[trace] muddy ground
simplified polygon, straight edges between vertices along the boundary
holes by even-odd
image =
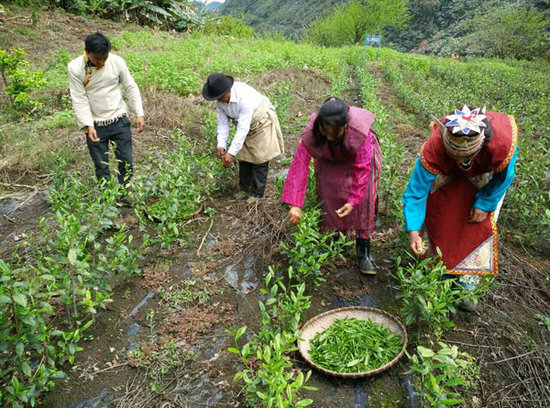
[[[143,277],[131,279],[120,278],[114,288],[113,302],[97,315],[95,324],[88,330],[74,366],[65,368],[70,378],[56,382],[56,390],[44,396],[39,406],[47,408],[150,407],[241,407],[245,405],[241,389],[231,380],[240,367],[237,357],[227,351],[233,340],[226,330],[247,324],[251,331],[258,328],[260,320],[257,304],[261,297],[259,290],[268,266],[282,262],[278,244],[289,232],[285,211],[274,195],[274,177],[286,168],[283,158],[291,156],[298,143],[298,130],[307,116],[321,104],[330,88],[330,83],[318,73],[303,70],[292,72],[267,72],[259,80],[265,93],[281,80],[291,84],[296,93],[284,127],[287,155],[272,162],[267,195],[259,202],[250,204],[234,199],[236,179],[210,205],[219,212],[214,217],[200,217],[194,225],[192,238],[188,245],[159,252],[148,251],[142,265]],[[457,312],[457,327],[445,335],[445,341],[473,355],[480,369],[479,377],[465,396],[465,407],[550,407],[550,334],[532,315],[550,312],[550,260],[533,254],[511,242],[501,241],[499,245],[500,277],[474,313]],[[373,251],[379,271],[376,276],[363,276],[357,270],[351,256],[325,270],[326,282],[307,291],[312,297],[312,306],[306,313],[306,319],[326,310],[346,305],[375,306],[394,314],[399,313],[392,275],[396,256],[404,241],[395,225],[386,225],[381,218],[373,242]],[[341,381],[314,371],[309,383],[320,390],[308,393],[317,408],[411,407],[416,405],[405,358],[400,364],[372,379]],[[148,120],[146,133],[136,136],[136,164],[151,147],[170,149],[169,130],[176,124],[197,139],[202,138],[201,122],[193,119],[205,108],[214,108],[195,96],[183,98],[146,89],[144,97]],[[36,229],[38,217],[49,212],[42,186],[34,188],[26,178],[27,188],[13,186],[8,197],[0,201],[0,255],[6,260],[23,235]],[[45,35],[36,38],[36,53],[73,43],[92,27],[117,30],[117,26],[64,16],[59,22],[54,14],[43,17]],[[392,111],[393,128],[410,148],[413,161],[422,136],[388,86],[384,84],[378,95]],[[129,208],[123,215],[133,234],[139,234]],[[82,156],[85,170],[92,177],[85,146],[76,146]],[[309,369],[297,353],[293,358],[297,368]],[[347,97],[349,103],[361,105],[353,90]]]

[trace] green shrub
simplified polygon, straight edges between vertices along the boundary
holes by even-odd
[[[485,55],[505,58],[532,59],[538,57],[550,57],[550,49],[548,43],[548,35],[547,28],[550,23],[547,13],[533,9],[529,10],[519,9],[509,9],[498,7],[485,14],[477,16],[471,23],[471,27],[474,27],[471,37],[476,39],[482,47]]]
[[[21,114],[27,114],[42,106],[42,103],[30,97],[30,91],[40,89],[46,85],[42,72],[29,70],[29,62],[24,60],[25,50],[16,48],[10,52],[0,47],[0,73],[3,83],[3,91],[8,96],[10,105],[15,111]]]
[[[410,264],[405,268],[401,266],[401,259],[398,258],[395,276],[397,280],[399,293],[397,297],[402,300],[401,313],[406,326],[413,326],[424,332],[434,333],[438,339],[447,328],[454,327],[454,323],[451,318],[460,302],[460,296],[461,290],[455,286],[453,279],[443,279],[446,269],[442,261],[430,258],[421,261],[417,259],[416,262]]]
[[[245,326],[229,333],[234,336],[234,346],[227,350],[240,356],[243,367],[234,377],[234,381],[242,381],[248,400],[252,405],[261,404],[261,406],[287,408],[308,406],[314,402],[310,399],[302,399],[299,395],[300,390],[315,390],[315,388],[305,385],[310,378],[311,370],[305,375],[293,368],[291,353],[297,351],[296,343],[299,333],[299,324],[302,319],[303,312],[310,307],[310,296],[305,295],[305,283],[294,285],[285,286],[282,277],[276,278],[274,269],[270,267],[265,279],[266,288],[260,289],[267,297],[265,302],[259,301],[262,326],[257,334],[240,349],[238,342],[246,330]],[[288,277],[293,275],[291,268],[288,269]]]
[[[346,4],[337,4],[329,15],[320,17],[310,23],[305,30],[304,37],[305,41],[325,46],[337,46],[361,44],[366,33],[380,34],[384,27],[403,27],[408,19],[407,0],[400,0],[389,2],[382,0],[352,0]]]
[[[241,20],[231,16],[222,16],[220,19],[207,22],[200,30],[202,32],[209,35],[218,36],[229,36],[237,38],[252,38],[255,34],[254,29]]]

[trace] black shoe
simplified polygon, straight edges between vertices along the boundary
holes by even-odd
[[[373,259],[370,253],[370,239],[365,239],[357,238],[356,241],[357,263],[361,273],[369,275],[375,275],[377,272],[375,267],[373,263]]]

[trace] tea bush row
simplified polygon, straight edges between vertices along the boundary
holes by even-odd
[[[73,363],[83,331],[92,324],[94,314],[112,300],[112,278],[120,272],[131,276],[138,273],[141,255],[148,245],[168,246],[174,242],[181,242],[185,235],[185,223],[191,214],[198,214],[207,200],[226,179],[228,173],[220,174],[221,165],[197,147],[196,143],[178,131],[174,131],[177,148],[171,153],[163,153],[143,164],[135,178],[131,195],[142,230],[147,231],[138,249],[124,224],[120,220],[119,198],[125,193],[120,186],[110,181],[98,187],[90,177],[87,182],[79,173],[68,176],[60,172],[47,192],[52,214],[39,220],[39,234],[25,241],[31,249],[29,257],[13,263],[1,262],[0,309],[0,353],[1,383],[0,400],[3,406],[19,407],[27,404],[34,406],[39,393],[53,388],[53,379],[63,377],[62,366],[65,362]]]
[[[96,311],[111,301],[110,279],[119,272],[134,274],[138,272],[139,251],[132,247],[132,237],[116,219],[119,213],[116,201],[120,192],[115,186],[108,185],[101,189],[94,188],[91,183],[82,182],[77,175],[69,176],[58,174],[53,185],[48,191],[51,207],[51,216],[39,219],[39,233],[24,240],[25,251],[15,251],[15,262],[0,261],[1,276],[0,295],[0,402],[2,406],[20,407],[25,404],[35,406],[38,394],[53,387],[53,379],[63,377],[62,367],[65,362],[73,363],[83,331],[91,325]]]

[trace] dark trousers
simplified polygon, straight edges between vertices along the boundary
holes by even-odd
[[[92,143],[86,135],[87,144],[90,154],[95,166],[95,171],[98,181],[102,179],[106,179],[110,177],[109,164],[109,143],[114,145],[115,156],[118,162],[118,182],[125,185],[131,178],[133,169],[132,162],[133,157],[132,142],[132,136],[130,126],[130,122],[128,118],[124,117],[113,123],[105,126],[95,126],[97,134],[100,140]]]
[[[249,162],[239,161],[239,186],[241,190],[255,197],[263,197],[267,181],[268,170],[269,162],[258,164],[254,164]]]

